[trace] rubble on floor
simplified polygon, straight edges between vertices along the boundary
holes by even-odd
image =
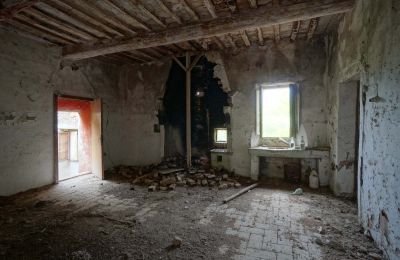
[[[213,187],[220,189],[235,188],[240,188],[244,184],[252,183],[250,179],[236,175],[232,172],[223,169],[215,169],[211,168],[206,165],[201,165],[197,167],[193,167],[188,170],[184,168],[184,161],[176,157],[170,158],[157,165],[139,166],[130,166],[120,165],[106,171],[106,175],[120,175],[131,180],[131,185],[138,185],[147,186],[149,192],[160,190],[161,191],[174,190],[177,186],[184,187],[192,187],[196,186]]]

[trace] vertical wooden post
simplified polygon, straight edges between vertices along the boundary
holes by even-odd
[[[191,166],[191,67],[191,60],[190,55],[187,51],[186,56],[186,107],[186,147],[187,163],[187,167],[190,168]]]

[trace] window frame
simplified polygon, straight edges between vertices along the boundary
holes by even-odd
[[[267,84],[258,84],[256,87],[256,133],[260,138],[260,143],[265,143],[270,140],[277,140],[286,138],[289,139],[296,136],[299,129],[300,121],[300,90],[299,85],[293,82],[283,82],[285,83]],[[263,90],[268,89],[277,88],[281,88],[284,87],[288,87],[290,90],[290,137],[263,137],[262,128],[263,121],[262,118],[262,110],[263,104],[262,100]]]
[[[217,127],[219,128],[214,128],[214,143],[220,145],[227,145],[228,143],[228,129],[226,128]],[[226,132],[227,138],[225,142],[217,141],[217,134],[218,130],[225,130]]]

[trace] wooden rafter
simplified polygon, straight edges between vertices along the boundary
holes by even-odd
[[[53,43],[64,45],[72,44],[73,42],[70,41],[58,36],[53,34],[36,28],[28,25],[22,21],[18,21],[17,19],[11,19],[6,21],[6,23],[7,23],[18,29],[28,33],[28,34],[32,34],[33,33],[46,40]]]
[[[194,10],[190,7],[186,1],[187,0],[180,0],[183,7],[190,15],[194,20],[199,21],[200,19],[199,17]]]
[[[145,15],[150,18],[159,25],[164,28],[166,28],[167,27],[165,23],[161,21],[159,17],[158,17],[152,12],[148,9],[142,4],[137,2],[135,6]]]
[[[319,19],[317,18],[312,18],[310,21],[310,22],[307,35],[307,39],[309,42],[313,36],[315,32],[319,22]]]
[[[91,4],[87,1],[75,0],[70,0],[67,4],[72,4],[80,9],[82,8],[83,9],[90,13],[90,15],[94,17],[99,21],[107,24],[118,30],[128,34],[129,35],[133,36],[138,35],[136,31],[131,29],[128,25],[126,25],[120,21],[109,15],[109,13],[99,8],[95,5]]]
[[[64,56],[68,59],[81,59],[93,57],[106,54],[138,49],[160,46],[204,38],[236,32],[242,30],[252,29],[267,26],[271,26],[303,20],[346,12],[352,9],[354,4],[354,0],[343,0],[326,3],[319,0],[310,0],[310,1],[298,4],[289,5],[282,8],[271,8],[267,6],[261,6],[257,9],[244,11],[227,18],[219,18],[209,21],[201,23],[185,25],[178,28],[173,28],[158,32],[144,33],[137,37],[126,40],[120,40],[95,44],[94,46],[88,45],[78,45],[74,47],[64,49]]]
[[[164,4],[163,0],[155,0],[159,7],[166,13],[175,20],[178,24],[182,24],[182,20],[174,13]]]
[[[262,31],[262,29],[261,28],[257,28],[257,34],[258,40],[260,45],[264,45],[264,37]]]
[[[22,11],[22,13],[29,15],[40,21],[48,24],[53,26],[59,30],[64,31],[81,38],[87,40],[92,40],[96,39],[89,34],[85,32],[71,26],[45,14],[33,8],[29,8]]]
[[[251,8],[257,8],[258,4],[257,6],[257,0],[248,0],[249,4]]]
[[[109,0],[101,0],[117,12],[117,17],[121,17],[120,16],[130,23],[135,23],[145,30],[150,31],[151,31],[151,29],[137,18],[131,15],[125,10],[119,6]],[[125,23],[121,18],[120,21]],[[128,23],[126,23],[126,26],[128,26]]]
[[[237,47],[231,35],[230,34],[226,34],[228,35],[225,35],[226,40],[228,41],[230,46],[231,46],[232,49],[236,50],[237,48]]]
[[[292,30],[290,38],[290,42],[291,40],[292,42],[296,40],[298,33],[300,29],[301,23],[301,21],[296,21],[294,22],[293,22],[292,26]]]
[[[240,34],[242,39],[245,44],[245,45],[249,47],[251,44],[250,40],[249,39],[245,30],[242,30],[241,32],[240,30]]]
[[[222,50],[226,48],[225,47],[221,40],[217,37],[216,36],[212,38],[218,47],[218,48]]]
[[[74,37],[67,33],[64,33],[59,31],[43,25],[39,22],[26,16],[21,13],[18,14],[13,18],[24,23],[43,31],[59,37],[73,43],[79,43],[83,41],[78,38]]]
[[[213,3],[212,0],[203,0],[205,6],[212,17],[213,18],[217,18],[217,16],[215,8]]]
[[[274,36],[275,42],[278,42],[276,43],[280,42],[281,37],[280,36],[280,25],[278,24],[279,25],[275,25],[273,26]]]
[[[13,18],[17,14],[22,11],[34,5],[40,1],[38,0],[15,0],[13,1],[7,1],[7,5],[2,7],[0,10],[0,21],[5,21]]]
[[[76,6],[71,5],[67,4],[63,1],[57,0],[46,1],[46,4],[47,5],[56,10],[65,14],[67,14],[80,25],[80,27],[86,31],[90,32],[91,34],[96,35],[103,38],[111,38],[111,36],[123,36],[123,34],[109,26],[99,21],[95,18],[81,10]]]

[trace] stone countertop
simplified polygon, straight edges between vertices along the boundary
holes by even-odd
[[[220,153],[227,154],[231,154],[231,152],[227,149],[213,149],[209,151],[212,153]]]
[[[249,148],[249,153],[254,156],[268,157],[285,158],[308,158],[313,159],[324,158],[329,157],[329,150],[323,149],[325,150],[317,149],[307,149],[303,150],[299,149],[279,149],[260,146],[256,146],[258,147],[253,147]]]

